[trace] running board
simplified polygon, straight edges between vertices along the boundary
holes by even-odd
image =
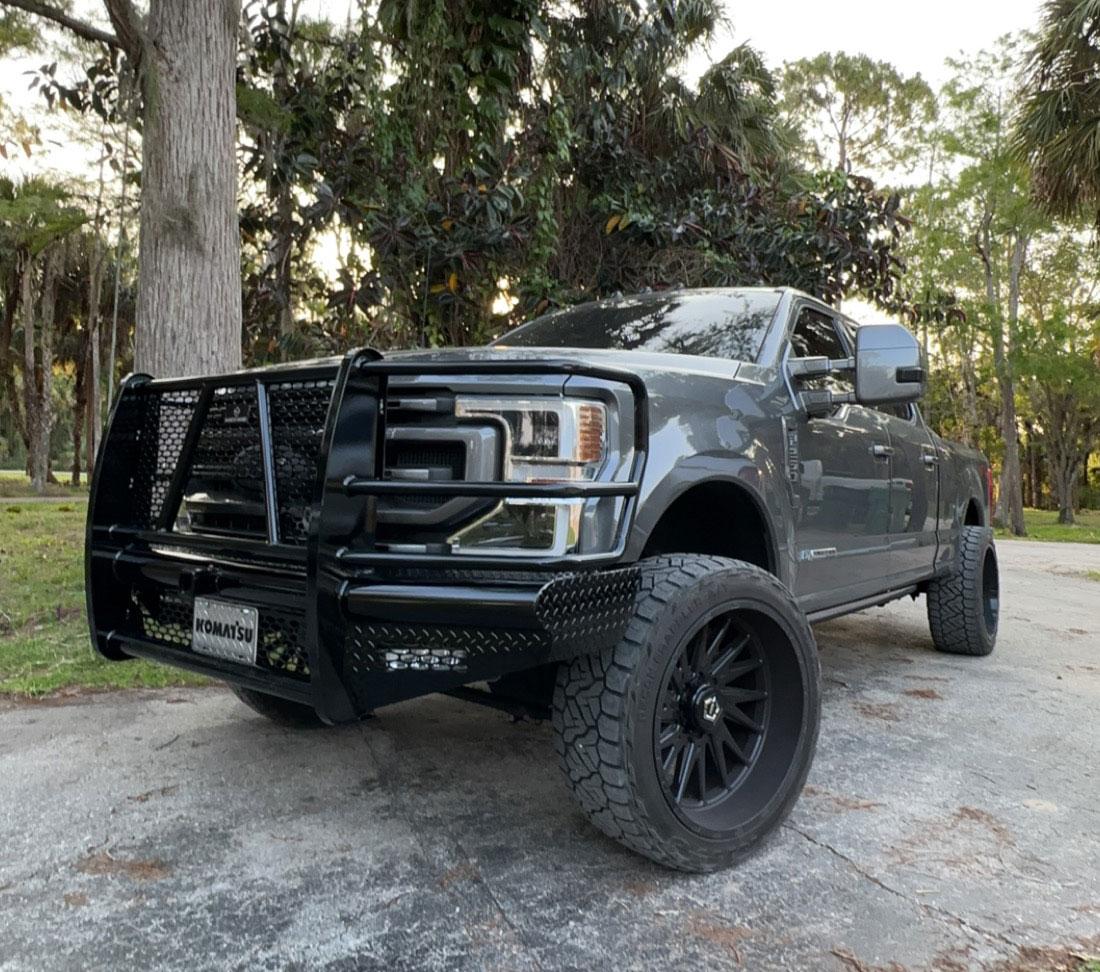
[[[818,610],[807,614],[810,623],[814,624],[873,607],[878,607],[908,595],[915,595],[918,591],[918,585],[911,585],[904,588],[842,604]]]

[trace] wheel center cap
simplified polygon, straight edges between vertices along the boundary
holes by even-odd
[[[722,704],[713,686],[703,686],[696,694],[694,708],[696,721],[700,727],[708,730],[714,727],[722,716]]]

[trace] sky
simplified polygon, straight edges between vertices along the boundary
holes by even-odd
[[[890,61],[904,73],[920,73],[934,87],[948,78],[943,61],[963,51],[971,52],[990,45],[999,35],[1023,29],[1033,29],[1038,25],[1040,0],[924,0],[906,3],[890,0],[727,0],[726,7],[732,23],[732,42],[748,41],[763,53],[770,66],[777,67],[786,61],[811,56],[826,50],[863,53],[877,59]]]

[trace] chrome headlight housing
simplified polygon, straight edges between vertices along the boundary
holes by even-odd
[[[577,398],[497,397],[469,395],[455,399],[455,416],[460,419],[487,418],[500,423],[504,433],[502,481],[521,483],[554,483],[596,480],[608,461],[608,411],[602,402]],[[456,532],[448,539],[455,553],[494,553],[500,555],[561,555],[577,547],[585,500],[519,499],[502,500],[491,512]]]

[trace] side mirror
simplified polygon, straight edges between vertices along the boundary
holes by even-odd
[[[914,336],[903,326],[894,324],[878,324],[859,327],[856,332],[855,377],[855,397],[858,402],[869,405],[916,402],[925,392],[926,375],[920,346]]]

